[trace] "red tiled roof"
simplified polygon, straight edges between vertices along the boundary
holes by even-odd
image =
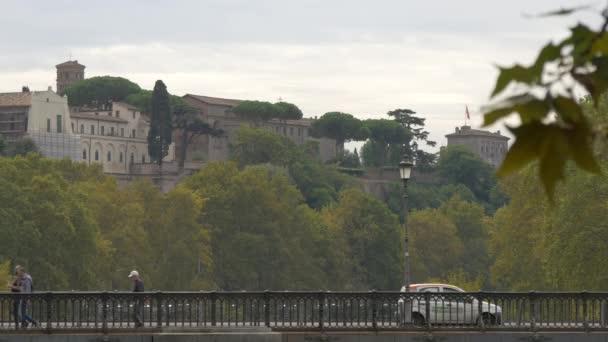
[[[31,105],[31,92],[14,92],[12,93],[0,93],[0,107],[23,107]]]
[[[232,107],[237,105],[243,101],[243,100],[221,98],[213,97],[198,95],[191,94],[187,94],[183,97],[190,97],[197,100],[208,104],[215,105],[229,106]]]

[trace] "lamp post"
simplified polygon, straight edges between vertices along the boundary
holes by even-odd
[[[403,160],[399,164],[400,177],[403,183],[403,199],[404,221],[403,225],[404,227],[405,257],[404,261],[405,265],[404,280],[405,289],[409,289],[410,281],[410,261],[409,246],[408,223],[408,202],[407,187],[407,183],[411,175],[413,164],[405,154]]]

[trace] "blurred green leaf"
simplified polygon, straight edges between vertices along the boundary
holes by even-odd
[[[509,127],[509,129],[516,137],[515,141],[508,151],[504,161],[496,173],[500,177],[506,176],[522,168],[535,159],[536,159],[539,153],[539,148],[543,138],[539,132],[544,130],[541,122],[534,122],[514,128]]]
[[[538,71],[542,72],[542,69],[545,63],[556,60],[561,57],[561,51],[562,45],[556,45],[550,42],[542,48],[534,64],[534,68],[541,69]]]
[[[598,174],[602,172],[597,162],[593,153],[592,146],[593,146],[592,133],[585,117],[582,117],[581,120],[566,136],[570,150],[570,155],[579,167],[589,172]]]
[[[542,71],[534,67],[525,67],[518,64],[514,66],[509,68],[504,68],[500,67],[500,73],[497,80],[495,87],[490,97],[493,97],[502,91],[512,82],[518,82],[527,84],[531,84],[539,79]]]
[[[575,122],[581,120],[583,115],[582,110],[579,104],[573,99],[561,96],[558,96],[552,100],[554,108],[558,115],[564,120],[568,122]]]

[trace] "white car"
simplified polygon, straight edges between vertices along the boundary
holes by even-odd
[[[446,284],[411,284],[407,292],[405,286],[401,288],[401,292],[416,293],[414,297],[401,298],[398,305],[399,315],[403,324],[423,325],[427,322],[434,324],[478,324],[481,317],[485,326],[497,325],[501,325],[502,312],[501,307],[497,305],[482,301],[481,306],[481,316],[479,312],[479,301],[472,296],[466,295],[458,295],[458,293],[464,293],[465,291],[455,286]],[[427,292],[431,293],[428,298],[430,297],[430,305],[427,313],[426,301],[425,298]]]

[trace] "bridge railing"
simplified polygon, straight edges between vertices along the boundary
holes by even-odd
[[[24,329],[16,319],[25,305],[27,314],[39,323],[35,326],[31,325],[26,329],[49,333],[56,331],[86,331],[107,332],[134,329],[136,312],[143,323],[142,329],[162,329],[167,327],[178,329],[261,327],[287,331],[358,330],[403,330],[424,331],[447,330],[494,330],[517,331],[562,330],[593,330],[608,329],[608,293],[492,293],[484,292],[460,293],[340,292],[150,292],[144,293],[110,292],[48,292],[28,294],[0,293],[0,334]]]

